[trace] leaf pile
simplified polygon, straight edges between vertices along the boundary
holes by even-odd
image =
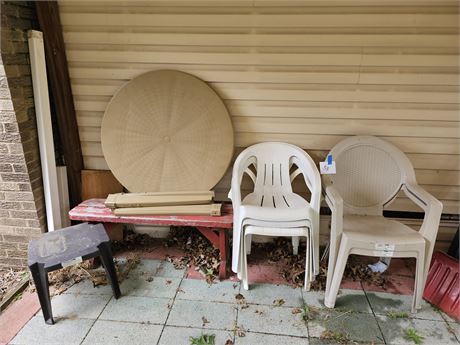
[[[184,251],[184,255],[181,257],[167,257],[167,260],[174,264],[175,268],[180,269],[192,266],[203,275],[208,283],[212,283],[216,278],[218,274],[220,263],[219,254],[219,250],[214,248],[210,242],[195,229],[191,227],[172,227],[168,238],[166,242],[167,246],[174,246],[176,245]]]
[[[61,294],[73,285],[86,279],[88,279],[92,282],[94,287],[109,284],[104,268],[102,266],[94,268],[92,262],[87,260],[77,265],[67,267],[51,272],[48,274],[50,286],[54,286],[54,294]],[[119,283],[126,279],[132,269],[133,270],[140,262],[139,257],[132,255],[125,260],[115,259],[114,261]]]
[[[158,240],[152,237],[147,234],[143,234],[137,233],[129,229],[124,229],[124,237],[122,241],[117,241],[113,242],[113,252],[127,251],[138,250],[140,249],[151,252],[150,251],[154,250],[154,244],[158,244]]]
[[[290,285],[302,287],[304,283],[305,273],[305,256],[306,251],[305,244],[301,243],[299,246],[299,255],[292,255],[292,245],[290,239],[282,238],[277,238],[272,242],[260,244],[253,243],[255,250],[261,252],[268,252],[268,259],[270,263],[277,263],[281,268],[281,275]],[[369,270],[367,266],[367,262],[363,262],[362,257],[351,255],[349,257],[343,278],[349,280],[366,282],[386,289],[388,284],[389,278],[387,273],[374,273]],[[327,271],[327,259],[320,263],[320,272],[310,287],[314,290],[325,290]],[[323,248],[319,250],[322,252]]]
[[[24,270],[14,270],[10,268],[10,269],[0,271],[0,302],[9,290],[13,288],[21,281],[23,277],[28,274],[28,272]]]

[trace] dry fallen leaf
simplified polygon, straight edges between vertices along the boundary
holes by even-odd
[[[273,301],[273,304],[276,306],[283,306],[281,305],[285,304],[285,300],[283,299],[277,299]]]
[[[292,314],[298,314],[302,312],[303,311],[299,308],[295,308],[293,309],[292,310]]]
[[[235,321],[233,331],[234,335],[235,335],[239,337],[245,337],[246,333],[245,328],[244,330],[243,326],[238,326]]]
[[[207,320],[206,317],[203,316],[202,319],[202,327],[203,327],[207,324],[211,322]]]
[[[230,339],[228,339],[225,343],[225,345],[234,345],[234,342]]]

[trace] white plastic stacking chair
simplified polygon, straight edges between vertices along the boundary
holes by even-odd
[[[232,269],[243,282],[244,287],[248,289],[247,276],[246,255],[250,250],[250,241],[253,234],[272,236],[284,236],[293,237],[294,252],[297,252],[299,236],[304,236],[309,239],[307,243],[307,260],[305,285],[306,289],[319,270],[319,213],[321,193],[321,178],[314,162],[306,152],[291,144],[272,142],[268,142],[250,146],[239,155],[234,164],[231,189],[229,196],[232,200],[234,212],[233,247]],[[299,174],[303,175],[304,180],[311,193],[311,198],[309,202],[292,191],[291,181]],[[241,182],[245,172],[254,183],[254,191],[241,200]],[[297,168],[291,173],[294,164]]]
[[[332,212],[330,248],[325,297],[325,305],[331,309],[334,305],[349,254],[383,257],[416,257],[416,274],[412,312],[420,308],[422,295],[437,234],[442,210],[442,204],[417,184],[413,167],[404,153],[391,144],[378,138],[369,136],[356,136],[344,140],[335,146],[330,152],[336,164],[336,175],[323,175],[323,183],[325,187],[326,201]],[[426,213],[419,232],[399,222],[383,217],[383,208],[395,199],[400,189]]]

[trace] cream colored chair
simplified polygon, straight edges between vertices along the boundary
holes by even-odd
[[[329,260],[324,304],[331,309],[334,305],[349,254],[383,257],[416,257],[416,274],[412,312],[420,308],[422,295],[437,234],[442,210],[442,204],[417,184],[413,167],[404,153],[391,144],[376,137],[364,136],[356,136],[344,140],[335,146],[330,153],[336,162],[336,175],[323,175],[326,201],[332,212]],[[420,231],[415,231],[402,223],[382,217],[383,208],[395,199],[400,189],[426,213]]]
[[[233,169],[231,190],[229,196],[232,200],[234,212],[233,247],[232,269],[243,281],[243,288],[248,289],[247,269],[246,256],[250,251],[251,235],[280,236],[292,237],[294,251],[296,254],[300,235],[307,239],[307,247],[305,288],[308,289],[319,267],[319,213],[321,193],[321,178],[314,162],[306,152],[296,146],[284,143],[268,142],[254,145],[244,150],[236,159]],[[303,175],[304,180],[311,194],[310,202],[306,200],[292,190],[291,182],[299,173]],[[254,183],[254,191],[243,198],[241,194],[241,184],[244,173],[248,175]]]

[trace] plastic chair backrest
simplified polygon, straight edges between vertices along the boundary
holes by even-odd
[[[319,173],[315,164],[311,158],[305,151],[298,147],[290,144],[278,142],[266,142],[253,145],[245,149],[240,155],[235,163],[240,165],[245,173],[249,175],[254,183],[254,192],[263,195],[275,195],[274,191],[279,190],[285,193],[291,193],[292,189],[291,180],[300,173],[303,173],[306,184],[312,195],[310,202],[312,208],[319,210],[321,181]],[[291,169],[294,164],[299,168],[291,173]],[[255,168],[255,174],[251,167],[252,164]],[[276,203],[276,200],[269,200],[269,202]]]
[[[403,152],[388,142],[373,136],[355,136],[344,140],[337,144],[330,152],[336,164],[336,175],[323,175],[324,186],[332,185],[336,188],[343,199],[345,213],[358,214],[381,215],[384,206],[395,199],[403,184],[409,182],[415,182],[415,174],[412,165]]]

